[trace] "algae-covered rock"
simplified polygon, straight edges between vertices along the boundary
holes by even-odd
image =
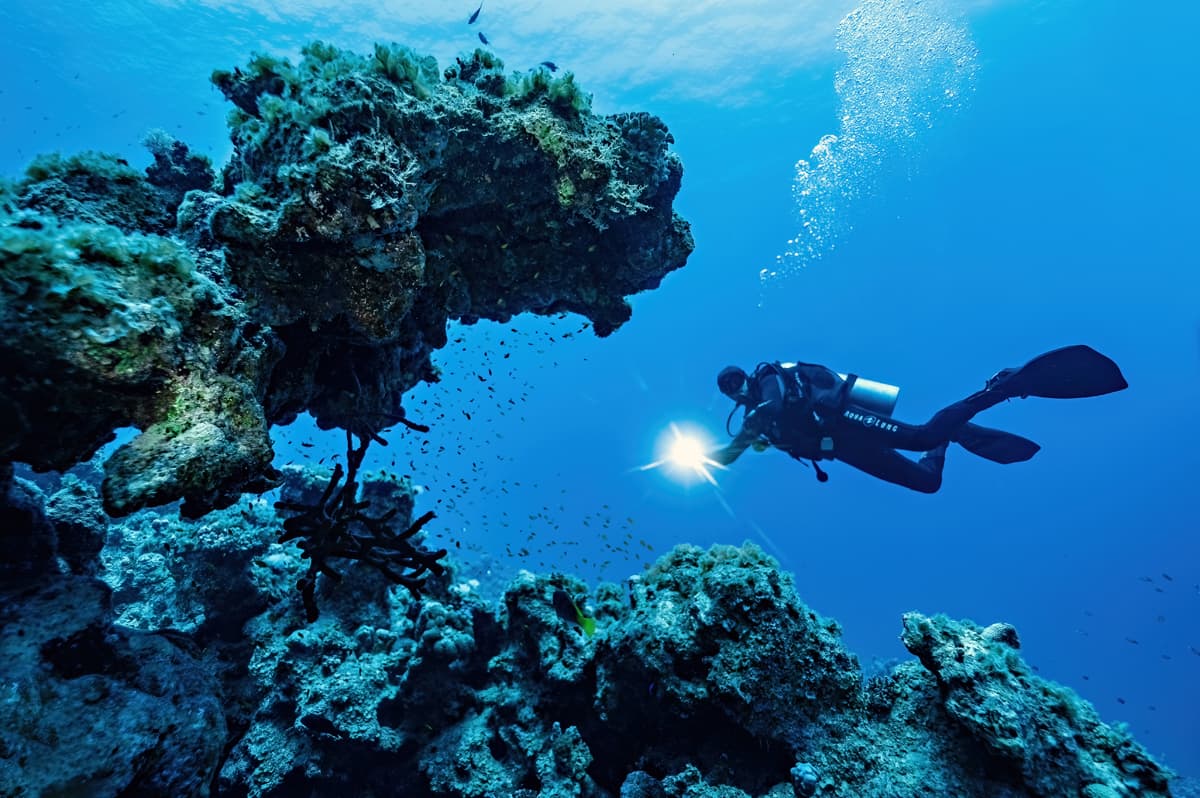
[[[62,222],[51,217],[20,211],[0,218],[0,267],[6,278],[0,285],[0,357],[8,366],[0,376],[0,404],[9,410],[0,429],[0,456],[44,469],[64,470],[92,456],[121,427],[136,426],[145,432],[118,450],[107,465],[103,492],[106,510],[118,516],[144,505],[187,497],[204,509],[227,504],[240,493],[270,483],[272,454],[257,383],[268,352],[264,332],[241,329],[227,292],[201,272],[186,247],[168,237],[124,232],[115,226]]]
[[[111,527],[102,555],[103,577],[113,590],[113,605],[118,624],[145,631],[174,630],[196,635],[207,645],[212,638],[239,638],[242,624],[264,610],[272,601],[291,596],[291,583],[279,590],[260,577],[276,568],[264,560],[280,532],[279,521],[266,501],[247,499],[195,521],[169,519],[150,511],[136,513]],[[287,569],[286,580],[293,584],[297,575]]]
[[[55,533],[57,551],[73,574],[94,575],[99,567],[99,557],[106,541],[108,520],[103,511],[99,493],[93,486],[71,474],[66,474],[56,492],[49,497],[46,503],[46,515]]]
[[[8,458],[62,471],[88,456],[111,437],[114,427],[130,425],[152,401],[160,386],[184,366],[185,329],[206,288],[185,249],[167,238],[124,232],[114,226],[60,222],[54,218],[23,212],[0,217],[0,266],[5,278],[0,287],[0,357],[7,365],[0,379],[4,398],[16,411],[16,417],[7,420],[0,450]]]
[[[26,170],[26,179],[19,184],[17,204],[20,208],[79,223],[111,225],[126,233],[167,234],[176,226],[173,210],[142,172],[134,168],[124,159],[111,154],[90,151],[68,156],[52,153],[38,156]]]
[[[1166,796],[1169,775],[1120,729],[1109,728],[1077,697],[1031,677],[1015,651],[1012,629],[906,615],[906,637],[918,658],[861,682],[856,660],[843,649],[836,627],[800,603],[790,578],[755,546],[678,547],[626,586],[588,587],[568,575],[520,573],[496,602],[484,599],[458,562],[416,595],[367,568],[347,568],[344,581],[321,589],[322,616],[309,625],[291,587],[304,566],[294,547],[268,543],[281,524],[266,502],[247,502],[198,523],[139,513],[113,525],[105,561],[122,620],[158,634],[113,624],[107,589],[92,579],[28,574],[0,589],[0,651],[15,677],[12,697],[0,696],[0,793],[10,784],[88,784],[92,795],[118,795],[122,785],[173,785],[179,795],[200,794],[179,763],[213,777],[214,751],[225,750],[213,785],[223,794],[261,797],[405,794],[430,798],[746,796],[761,798],[951,795],[963,798]],[[565,591],[597,624],[591,635],[553,601]],[[410,495],[380,479],[371,491],[411,510]],[[1035,731],[1015,749],[999,731],[1014,726]],[[65,721],[81,714],[100,732],[86,737]],[[294,472],[289,483],[299,493],[321,482]],[[118,729],[129,757],[114,761]],[[207,651],[213,667],[198,671],[198,651]],[[218,688],[228,732],[217,723]],[[177,718],[175,700],[194,714]]]
[[[0,474],[0,583],[11,580],[23,580],[49,573],[57,572],[55,531],[45,514],[44,495],[41,489],[31,482],[12,475],[11,467],[7,467]]]
[[[179,141],[165,131],[157,128],[147,133],[142,142],[154,157],[154,163],[146,169],[146,180],[159,191],[168,212],[174,217],[186,193],[193,190],[207,191],[213,188],[215,177],[210,160],[205,156],[192,153],[184,142]]]
[[[276,484],[268,429],[308,410],[323,428],[341,427],[370,437],[402,415],[401,395],[421,380],[437,380],[429,354],[446,343],[447,320],[508,319],[521,312],[585,314],[599,335],[608,335],[631,316],[625,296],[656,287],[665,274],[683,265],[693,247],[688,225],[671,210],[683,171],[664,124],[647,114],[596,115],[572,76],[551,77],[545,70],[507,77],[498,58],[479,50],[440,74],[433,59],[394,44],[364,57],[315,42],[297,64],[260,54],[242,68],[214,73],[213,81],[234,106],[229,118],[234,154],[215,181],[207,161],[159,130],[146,137],[155,161],[144,175],[113,155],[41,156],[22,179],[0,189],[0,359],[20,366],[0,374],[0,458],[58,471],[90,457],[122,426],[142,432],[108,461],[103,492],[106,510],[115,516],[184,498],[183,512],[194,517]]]
[[[96,579],[72,576],[15,589],[10,585],[0,587],[0,662],[4,662],[4,677],[0,684],[0,794],[8,796],[84,795],[99,798],[134,795],[207,796],[227,733],[216,680],[186,640],[128,630],[112,624],[108,587]]]
[[[789,577],[778,569],[777,563],[752,544],[741,547],[715,546],[707,551],[695,546],[679,546],[631,584],[632,611],[622,627],[619,645],[609,636],[602,641],[599,673],[602,708],[611,715],[627,712],[640,698],[623,693],[630,684],[653,681],[658,704],[665,709],[676,706],[682,711],[693,702],[718,709],[739,729],[752,736],[799,741],[812,720],[832,707],[846,705],[858,697],[861,675],[856,658],[843,649],[837,624],[821,617],[801,604]]]
[[[606,335],[630,317],[624,296],[654,287],[667,272],[682,265],[693,245],[686,224],[670,210],[683,171],[664,126],[648,114],[642,127],[661,129],[658,136],[645,136],[622,115],[600,118],[575,101],[564,107],[561,81],[524,92],[509,92],[500,60],[480,51],[455,63],[442,79],[426,60],[403,48],[377,48],[373,56],[359,56],[315,43],[298,64],[259,57],[245,71],[216,73],[214,82],[239,108],[230,115],[236,156],[224,169],[224,182],[232,194],[198,219],[222,245],[237,281],[255,301],[255,317],[277,329],[291,353],[279,375],[281,395],[293,376],[304,379],[304,403],[323,426],[350,426],[365,415],[398,406],[400,392],[429,374],[428,349],[444,345],[446,318],[509,320],[515,313],[575,311],[591,318],[598,334]],[[499,91],[485,79],[488,74],[502,81]],[[325,372],[315,385],[308,374]]]
[[[999,623],[982,628],[968,621],[954,621],[942,615],[927,617],[917,612],[904,615],[903,643],[938,680],[947,712],[970,734],[1017,771],[1030,793],[1039,796],[1073,795],[1087,788],[1090,795],[1141,796],[1167,796],[1169,772],[1163,770],[1123,728],[1105,725],[1092,707],[1069,689],[1037,677],[1019,656],[1019,637],[1011,625]]]

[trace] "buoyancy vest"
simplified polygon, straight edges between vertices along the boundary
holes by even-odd
[[[855,379],[853,374],[844,380],[838,373],[818,364],[773,362],[759,364],[752,377],[756,381],[778,375],[783,385],[783,406],[774,421],[764,433],[772,445],[797,459],[808,460],[831,459],[834,455],[832,441],[828,431],[831,421],[839,416],[848,403],[848,395]]]

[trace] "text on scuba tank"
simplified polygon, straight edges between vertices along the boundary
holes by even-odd
[[[897,424],[881,419],[875,415],[865,414],[850,410],[846,410],[843,414],[845,418],[859,423],[866,427],[876,428],[892,432],[900,430]]]

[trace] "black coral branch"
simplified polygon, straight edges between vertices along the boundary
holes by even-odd
[[[315,598],[316,576],[321,573],[339,582],[343,576],[328,563],[333,558],[356,560],[372,566],[393,583],[403,585],[418,596],[429,574],[441,576],[446,568],[438,561],[448,553],[445,549],[433,551],[414,543],[413,538],[436,515],[430,510],[402,531],[396,531],[392,522],[400,508],[394,508],[376,517],[365,513],[371,502],[359,500],[359,469],[373,436],[361,436],[359,446],[354,446],[352,434],[347,432],[347,464],[345,468],[338,462],[323,494],[315,504],[281,501],[274,504],[277,510],[296,514],[284,520],[280,542],[296,541],[304,557],[310,560],[308,571],[297,583],[310,623],[319,616]]]

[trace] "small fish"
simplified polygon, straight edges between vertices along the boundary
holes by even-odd
[[[468,24],[474,24],[478,19],[480,15],[482,8],[483,2],[481,1],[479,7],[471,14],[468,20]]]
[[[575,602],[566,591],[559,589],[554,592],[552,598],[552,604],[558,617],[568,624],[575,624],[589,637],[595,634],[596,624],[595,619],[584,615]]]
[[[490,43],[488,39],[483,32],[479,32],[478,35],[479,40],[485,45],[489,45]]]
[[[540,65],[545,67],[552,72],[556,72],[558,68],[557,64],[554,61],[546,61],[540,62]]]

